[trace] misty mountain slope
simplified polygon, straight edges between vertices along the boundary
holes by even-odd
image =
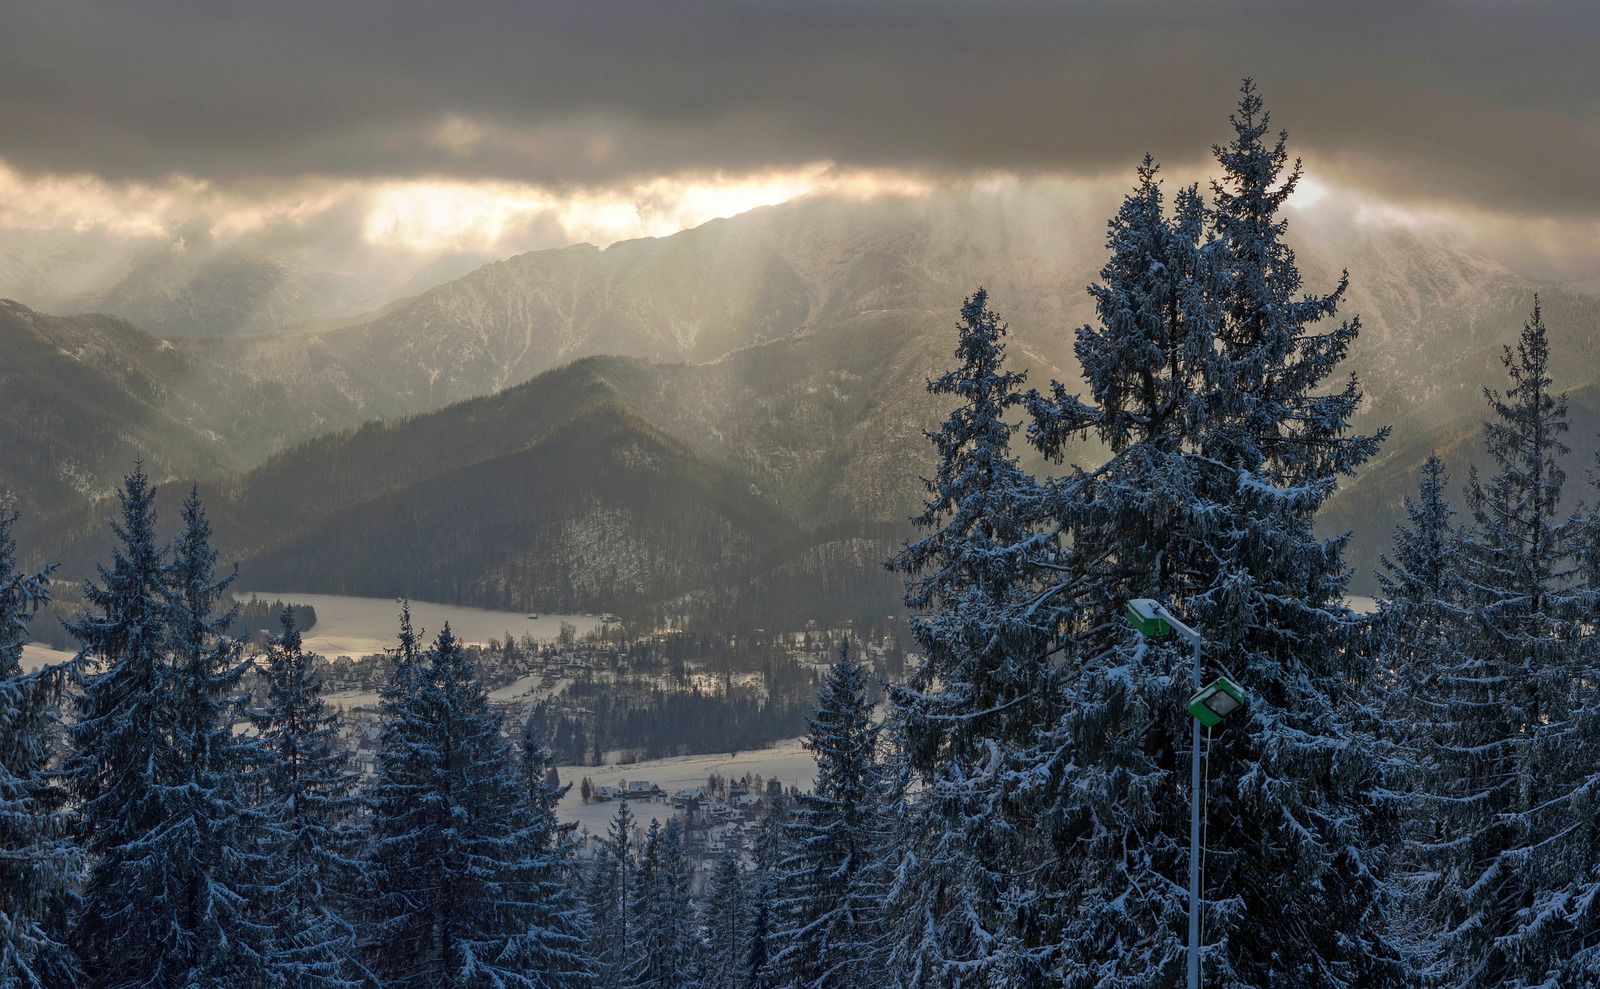
[[[797,550],[804,534],[769,503],[750,493],[747,479],[710,462],[616,402],[594,405],[525,450],[436,476],[322,520],[251,557],[242,564],[252,580],[313,591],[385,596],[402,595],[504,608],[560,610],[639,609],[688,594],[735,586]]]
[[[292,376],[322,356],[373,385],[367,394],[404,412],[424,411],[524,382],[540,372],[584,355],[619,354],[659,360],[710,359],[754,341],[783,335],[803,323],[806,312],[804,293],[791,273],[760,247],[711,253],[701,241],[691,239],[664,251],[656,241],[625,242],[603,253],[586,246],[530,254],[489,265],[363,324],[263,341],[241,355],[247,365],[277,376]]]
[[[923,311],[876,312],[736,352],[709,364],[671,364],[599,359],[592,365],[635,409],[702,450],[750,475],[781,507],[807,526],[872,521],[902,521],[916,510],[922,492],[916,478],[930,469],[931,448],[922,432],[945,418],[951,402],[928,394],[925,383],[950,362],[955,339],[954,321],[947,314]],[[1040,377],[1060,372],[1052,366],[1034,367]]]
[[[191,409],[169,400],[173,387],[197,371],[190,355],[123,322],[106,317],[61,318],[42,315],[10,300],[0,300],[0,435],[0,488],[13,499],[15,507],[31,515],[54,511],[75,500],[107,494],[135,460],[144,458],[153,476],[204,476],[240,466],[233,450],[205,424],[192,422]]]
[[[324,435],[279,454],[249,472],[202,483],[202,493],[219,506],[218,536],[236,550],[248,551],[319,520],[440,475],[525,450],[592,407],[619,400],[616,390],[590,368],[572,365],[517,388],[427,414],[388,423],[372,421],[355,430]]]
[[[549,569],[557,545],[576,555],[560,564],[588,607],[637,607],[675,602],[673,613],[743,605],[808,618],[820,597],[849,612],[870,598],[876,612],[894,602],[897,584],[880,563],[910,531],[904,520],[921,502],[919,476],[931,470],[931,450],[922,431],[947,415],[949,400],[928,395],[924,380],[947,363],[956,335],[948,316],[932,313],[879,313],[744,349],[707,364],[663,364],[626,357],[588,357],[500,393],[390,423],[376,423],[307,441],[246,472],[200,483],[223,553],[247,559],[247,577],[257,583],[260,560],[284,588],[306,589],[369,586],[367,571],[389,569],[418,584],[402,593],[484,604],[510,599],[549,610],[566,598],[533,580],[530,568]],[[782,553],[739,557],[736,582],[727,562],[711,566],[721,539],[692,511],[653,516],[603,500],[588,506],[612,521],[602,528],[579,522],[564,502],[565,536],[525,546],[501,530],[495,498],[522,498],[502,463],[538,462],[541,482],[573,493],[605,489],[605,482],[583,444],[553,440],[603,412],[679,452],[670,461],[715,472],[739,504],[761,506],[749,528]],[[449,554],[450,579],[384,553],[404,545],[430,545],[433,516],[408,508],[416,498],[433,505],[432,484],[482,468],[501,481],[478,482],[460,508],[497,533],[491,538],[466,540]],[[106,551],[105,521],[113,505],[103,501],[51,521],[56,537],[47,553],[69,573],[85,572]],[[638,538],[644,547],[667,545],[717,580],[696,590],[666,557],[649,553],[616,563],[628,540]],[[355,532],[377,553],[323,551]],[[293,576],[302,563],[308,584]]]
[[[1487,413],[1482,389],[1504,390],[1508,383],[1500,358],[1505,345],[1514,343],[1538,293],[1549,334],[1555,389],[1572,391],[1574,426],[1569,441],[1575,452],[1572,464],[1588,465],[1597,423],[1584,412],[1600,371],[1600,296],[1563,286],[1538,285],[1490,259],[1443,242],[1406,233],[1387,233],[1304,250],[1307,285],[1330,285],[1339,272],[1329,272],[1330,260],[1348,264],[1351,285],[1340,315],[1362,317],[1362,331],[1345,366],[1359,375],[1365,398],[1353,425],[1360,432],[1390,426],[1391,436],[1355,478],[1346,478],[1318,521],[1319,532],[1352,532],[1346,558],[1354,570],[1352,589],[1370,594],[1375,586],[1371,573],[1381,553],[1388,552],[1393,526],[1405,520],[1403,498],[1415,494],[1415,471],[1432,450],[1445,458],[1457,489],[1450,493],[1458,507],[1469,464],[1483,464],[1480,430]],[[1588,496],[1569,486],[1569,500]]]
[[[64,229],[44,230],[15,228],[0,230],[0,297],[14,299],[36,310],[55,312],[82,311],[82,303],[127,277],[140,258],[162,248],[157,238],[126,239],[97,228],[86,230]]]
[[[362,274],[327,269],[294,257],[291,251],[219,245],[202,224],[193,224],[169,236],[124,236],[97,229],[87,231],[15,229],[0,231],[0,296],[14,298],[35,309],[55,313],[108,312],[124,318],[155,334],[201,336],[265,331],[302,322],[310,318],[370,310],[397,293],[392,273]],[[445,265],[438,271],[459,273],[459,265]]]
[[[707,361],[758,342],[882,311],[955,313],[966,294],[983,285],[1012,328],[1012,354],[1075,378],[1074,330],[1094,314],[1085,290],[1104,261],[1104,223],[1116,206],[1115,197],[1085,198],[1041,183],[858,201],[818,195],[712,222],[668,237],[621,242],[601,251],[585,245],[512,257],[366,316],[319,321],[292,331],[210,342],[215,359],[290,387],[327,392],[372,418],[413,414],[505,388],[581,356],[603,354],[642,357],[658,362]],[[1308,224],[1298,245],[1308,290],[1330,289],[1346,266],[1352,277],[1343,315],[1361,315],[1365,329],[1347,365],[1361,376],[1373,421],[1400,423],[1419,408],[1422,428],[1437,415],[1420,400],[1469,380],[1482,357],[1513,336],[1532,283],[1483,256],[1437,239],[1356,227],[1329,235]]]
[[[229,249],[211,249],[201,246],[177,246],[143,259],[123,279],[91,301],[92,308],[120,315],[154,333],[196,336],[224,335],[266,330],[371,302],[370,288],[351,276],[312,269],[296,262]]]
[[[1103,218],[1112,206],[1022,189],[857,201],[814,196],[711,223],[670,237],[520,255],[362,317],[319,319],[288,330],[167,342],[205,368],[173,394],[193,407],[176,418],[208,425],[234,455],[203,488],[228,551],[250,552],[337,513],[375,502],[435,476],[522,452],[596,405],[617,402],[677,442],[735,475],[795,525],[834,547],[811,554],[813,561],[862,554],[859,540],[890,540],[920,504],[932,456],[921,430],[936,427],[948,409],[925,392],[924,382],[951,365],[957,306],[979,284],[1011,327],[1008,351],[1040,389],[1056,377],[1077,391],[1072,329],[1092,314],[1084,288],[1103,262]],[[1356,428],[1394,427],[1392,439],[1331,504],[1325,532],[1347,520],[1359,523],[1351,558],[1360,571],[1388,538],[1411,467],[1431,448],[1470,434],[1483,417],[1481,388],[1500,385],[1499,346],[1514,339],[1536,286],[1505,268],[1440,240],[1357,230],[1326,237],[1310,229],[1300,251],[1308,290],[1325,290],[1348,265],[1352,284],[1341,314],[1362,316],[1364,329],[1347,362],[1367,393]],[[1553,287],[1542,290],[1562,387],[1581,387],[1595,362],[1596,297]],[[61,517],[52,549],[70,571],[93,560],[101,537],[88,522],[100,507]],[[291,450],[285,447],[320,430],[327,436]],[[354,423],[376,417],[388,420],[349,433]],[[1084,447],[1077,458],[1092,464],[1101,455]]]
[[[12,301],[0,301],[0,334],[6,443],[0,451],[0,486],[30,515],[61,510],[81,499],[109,494],[136,459],[143,459],[153,478],[208,477],[238,471],[260,462],[275,451],[328,430],[348,427],[361,421],[360,411],[326,388],[320,392],[259,378],[211,358],[202,343],[181,337],[159,338],[120,318],[94,314],[66,317],[47,316]]]
[[[890,309],[955,313],[964,297],[983,284],[1007,307],[1026,348],[1058,367],[1071,365],[1069,321],[1089,312],[1083,288],[1094,269],[1094,241],[1072,227],[1050,225],[1052,215],[1068,222],[1066,207],[1031,201],[1025,210],[1005,197],[944,195],[856,202],[811,197],[713,222],[668,237],[619,242],[602,251],[586,245],[526,254],[492,264],[365,318],[218,343],[218,353],[257,376],[304,385],[314,375],[343,374],[350,385],[344,397],[378,415],[416,413],[518,384],[547,369],[586,355],[613,354],[662,361],[703,361],[796,331]]]

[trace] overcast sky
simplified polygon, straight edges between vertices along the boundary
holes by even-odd
[[[1600,4],[1495,2],[1252,2],[1209,0],[797,2],[793,0],[431,2],[363,0],[25,0],[9,6],[0,40],[0,182],[0,224],[47,224],[54,209],[82,218],[133,210],[159,226],[201,200],[216,223],[232,210],[320,216],[359,192],[370,228],[373,189],[426,188],[456,197],[456,213],[518,196],[626,207],[654,188],[665,226],[699,217],[676,206],[679,186],[743,188],[750,204],[806,189],[822,175],[897,183],[992,170],[1084,174],[1127,171],[1147,149],[1172,166],[1201,165],[1211,144],[1224,138],[1240,76],[1255,76],[1277,123],[1318,180],[1423,210],[1540,226],[1544,240],[1594,241],[1600,214]]]

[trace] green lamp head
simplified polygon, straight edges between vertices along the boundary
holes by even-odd
[[[1159,603],[1153,599],[1142,598],[1129,600],[1126,606],[1125,615],[1136,630],[1147,636],[1160,636],[1168,634],[1172,631],[1172,626],[1158,614]]]
[[[1220,677],[1191,696],[1189,704],[1190,713],[1208,728],[1214,726],[1245,705],[1245,696],[1242,689],[1225,677]]]

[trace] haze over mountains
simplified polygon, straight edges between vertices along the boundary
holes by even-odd
[[[91,500],[109,493],[137,455],[158,479],[199,479],[225,553],[241,555],[248,578],[287,589],[397,595],[513,608],[627,610],[634,614],[855,615],[892,605],[897,583],[877,565],[907,534],[932,457],[922,433],[948,411],[923,388],[949,361],[960,300],[981,284],[1012,328],[1010,353],[1037,386],[1076,379],[1072,330],[1092,315],[1085,289],[1102,264],[1104,219],[1114,207],[1026,185],[860,202],[813,196],[655,239],[520,254],[358,316],[338,316],[339,284],[269,262],[216,258],[212,282],[165,261],[119,295],[118,316],[45,316],[12,302],[0,308],[7,446],[0,454],[0,482],[35,522],[28,544],[75,577],[104,555],[106,506]],[[1307,291],[1329,288],[1347,265],[1352,280],[1345,315],[1361,314],[1365,329],[1349,362],[1368,392],[1360,427],[1394,426],[1383,453],[1331,503],[1324,530],[1356,529],[1351,555],[1361,589],[1424,455],[1438,447],[1462,482],[1484,410],[1482,386],[1503,387],[1498,348],[1514,337],[1539,288],[1561,377],[1576,413],[1569,475],[1581,479],[1600,419],[1595,334],[1600,298],[1580,289],[1536,285],[1491,259],[1403,231],[1360,230],[1302,246]],[[158,289],[185,278],[242,303],[224,317]]]

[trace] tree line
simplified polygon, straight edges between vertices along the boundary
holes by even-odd
[[[289,604],[279,600],[267,601],[256,598],[235,602],[231,595],[223,602],[226,607],[237,607],[232,625],[250,645],[263,647],[286,607],[291,610],[297,628],[303,633],[310,631],[316,624],[317,618],[313,605],[298,603]],[[80,589],[56,582],[50,589],[49,599],[40,605],[29,624],[29,633],[33,641],[41,642],[58,651],[75,651],[79,644],[67,630],[66,624],[71,622],[87,604]]]
[[[726,852],[698,895],[678,821],[640,826],[625,802],[585,864],[570,826],[557,823],[547,741],[529,726],[513,747],[449,628],[424,645],[403,616],[374,779],[359,785],[333,751],[316,681],[304,677],[292,620],[272,639],[268,698],[238,697],[239,646],[228,636],[202,509],[191,496],[172,547],[154,545],[148,481],[137,471],[125,483],[116,557],[87,588],[78,661],[28,676],[14,662],[27,613],[48,593],[47,574],[21,575],[4,549],[0,747],[0,986],[560,986],[764,989],[1173,986],[1184,971],[1190,798],[1204,801],[1201,900],[1204,985],[1236,987],[1580,987],[1600,983],[1600,684],[1593,613],[1600,598],[1600,508],[1563,509],[1566,403],[1551,391],[1548,335],[1537,302],[1505,364],[1504,389],[1485,388],[1487,466],[1467,469],[1461,514],[1449,506],[1449,466],[1430,457],[1383,568],[1378,612],[1361,617],[1345,606],[1344,536],[1315,533],[1317,510],[1385,439],[1349,428],[1362,392],[1337,370],[1361,327],[1337,316],[1345,286],[1305,295],[1281,213],[1301,174],[1247,81],[1208,198],[1189,185],[1168,203],[1150,158],[1108,229],[1108,260],[1091,292],[1098,318],[1076,337],[1088,393],[1033,389],[1005,363],[1005,328],[980,289],[962,306],[955,366],[928,385],[956,407],[931,438],[937,457],[917,538],[895,556],[922,659],[874,718],[866,672],[845,647],[820,683],[805,739],[818,764],[814,788],[765,820],[752,856]],[[1188,646],[1138,632],[1123,616],[1130,598],[1157,598],[1205,635],[1205,667],[1243,686],[1247,704],[1206,737],[1202,790],[1189,788]],[[1084,435],[1110,450],[1106,462],[1039,478],[1019,467],[1019,440],[1051,458]],[[232,732],[233,708],[249,712],[253,733]]]

